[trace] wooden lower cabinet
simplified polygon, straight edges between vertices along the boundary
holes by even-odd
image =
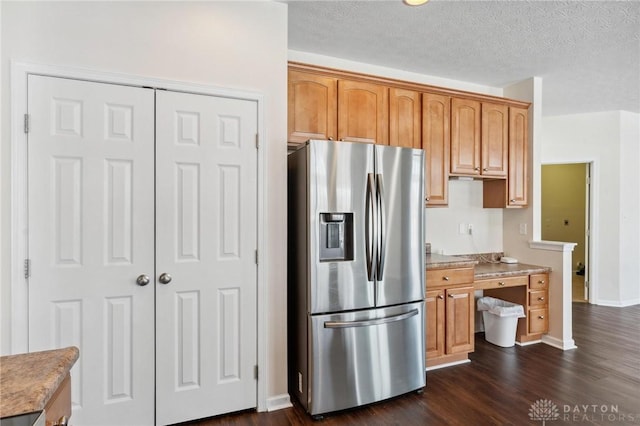
[[[426,363],[428,367],[460,361],[468,360],[468,353],[474,350],[474,287],[471,283],[452,285],[428,285],[426,293],[426,318],[425,331]],[[458,270],[442,270],[444,276],[459,276]]]
[[[484,289],[484,295],[497,298],[521,305],[524,307],[526,318],[519,318],[516,334],[516,341],[520,343],[525,343],[540,340],[543,334],[547,333],[549,328],[548,286],[550,274],[546,273],[527,275],[507,279],[520,282],[518,286],[498,286],[497,281],[506,282],[506,279],[498,280],[480,280],[475,282],[476,289]]]
[[[70,374],[67,374],[65,378],[54,392],[45,407],[45,426],[52,426],[61,424],[60,420],[64,418],[70,419],[72,413],[71,404],[71,383]]]
[[[427,360],[444,355],[445,345],[445,313],[444,290],[428,290],[426,294],[425,302],[426,308],[425,341],[426,355]]]

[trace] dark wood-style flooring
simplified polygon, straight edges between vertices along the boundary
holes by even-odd
[[[292,408],[266,413],[244,412],[189,423],[195,426],[234,425],[451,425],[543,425],[541,417],[553,416],[554,411],[530,419],[530,409],[536,401],[545,400],[557,409],[558,416],[553,420],[547,417],[547,425],[574,424],[640,425],[640,306],[617,308],[597,306],[584,303],[573,303],[574,339],[579,349],[563,351],[544,344],[521,347],[501,348],[485,342],[483,334],[477,334],[475,352],[470,355],[471,363],[427,372],[427,386],[422,394],[409,394],[390,400],[327,416],[321,420],[315,421],[297,404]]]

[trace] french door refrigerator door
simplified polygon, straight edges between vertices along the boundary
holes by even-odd
[[[380,200],[378,211],[379,241],[376,265],[377,273],[376,306],[380,307],[415,301],[424,299],[425,262],[424,255],[424,159],[422,150],[393,147],[375,146],[376,188]]]
[[[311,317],[312,336],[311,349],[314,374],[311,379],[308,410],[312,415],[349,408],[378,401],[409,392],[425,386],[424,347],[423,331],[424,315],[424,304],[420,302],[399,306],[338,314],[316,315]]]
[[[309,253],[310,313],[324,313],[369,308],[374,307],[374,282],[368,282],[365,247],[366,237],[365,204],[368,176],[373,174],[373,145],[365,144],[313,140],[309,142],[308,175]],[[329,228],[320,224],[325,218],[333,216],[327,214],[343,215],[352,219],[351,233],[349,237],[352,250],[349,260],[321,261],[321,246],[332,240],[331,236],[322,236],[320,232],[327,232]]]

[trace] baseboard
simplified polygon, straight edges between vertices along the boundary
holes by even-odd
[[[573,339],[563,340],[552,337],[548,335],[542,335],[542,342],[553,347],[563,350],[569,350],[577,348]]]
[[[292,405],[289,394],[283,394],[267,398],[266,405],[266,410],[269,412],[278,410],[292,407]]]
[[[436,365],[428,367],[426,367],[425,371],[429,371],[447,367],[463,364],[471,362],[471,360],[469,359],[465,359],[463,360],[450,362]]]
[[[633,299],[621,301],[608,300],[604,300],[600,299],[594,303],[601,306],[618,307],[627,307],[636,305],[640,304],[640,299]]]
[[[516,341],[515,344],[519,346],[527,346],[540,343],[543,341],[540,338],[539,340],[535,340],[524,342],[520,342]]]

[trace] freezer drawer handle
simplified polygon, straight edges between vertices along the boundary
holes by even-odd
[[[324,323],[324,328],[342,328],[363,327],[375,325],[385,324],[393,322],[405,320],[418,314],[418,309],[414,309],[410,311],[402,314],[394,315],[382,318],[368,320],[344,322],[342,321],[329,321]]]

